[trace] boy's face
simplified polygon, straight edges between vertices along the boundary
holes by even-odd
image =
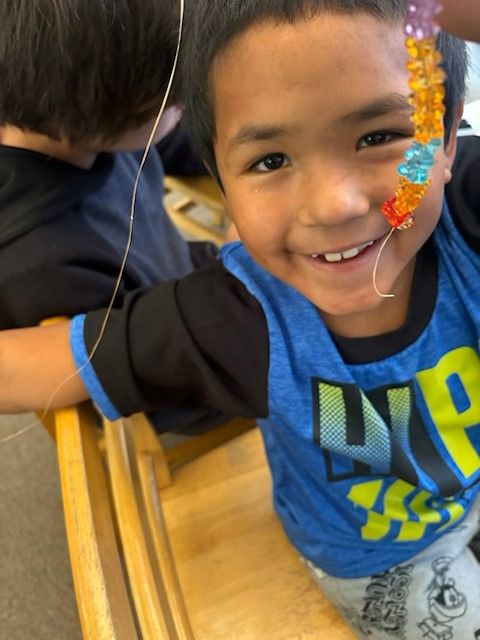
[[[393,196],[399,179],[396,169],[412,141],[413,125],[410,120],[404,38],[401,25],[386,23],[364,14],[353,17],[324,13],[311,19],[290,24],[263,23],[252,28],[233,41],[217,59],[212,72],[213,100],[216,126],[215,151],[227,206],[244,244],[255,260],[276,276],[298,290],[320,309],[330,329],[345,335],[371,335],[398,328],[405,320],[416,253],[434,230],[441,213],[445,183],[449,180],[455,149],[455,130],[448,148],[438,153],[431,175],[431,185],[417,212],[416,224],[408,231],[396,231],[381,255],[377,281],[380,292],[396,294],[394,299],[382,299],[375,293],[372,281],[375,259],[390,228],[380,211],[381,203]]]

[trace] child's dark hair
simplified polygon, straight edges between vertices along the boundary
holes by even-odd
[[[152,118],[159,109],[172,69],[179,23],[179,0],[10,0],[0,3],[0,125],[11,125],[55,138],[65,138],[71,143],[112,143],[129,129],[142,125]]]
[[[195,0],[188,16],[189,32],[185,40],[183,55],[186,119],[190,128],[195,146],[213,172],[217,173],[213,147],[215,128],[211,98],[211,67],[216,56],[222,52],[234,38],[256,23],[269,19],[281,22],[293,22],[299,19],[310,17],[322,11],[352,15],[363,13],[370,14],[382,20],[400,23],[405,18],[407,0]],[[446,111],[445,124],[447,141],[454,119],[456,107],[464,96],[468,64],[465,42],[442,32],[439,37],[438,46],[443,55],[443,65],[447,73],[446,92]]]

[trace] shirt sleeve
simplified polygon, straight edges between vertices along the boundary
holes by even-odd
[[[71,317],[77,314],[105,306],[108,302],[116,282],[114,271],[101,270],[95,263],[91,265],[79,261],[71,264],[66,262],[51,260],[53,262],[35,263],[31,266],[23,266],[16,270],[16,266],[11,267],[10,271],[0,277],[0,330],[21,327],[33,326],[49,317],[64,316]],[[119,291],[120,296],[125,294],[124,282],[122,282]]]
[[[70,346],[73,354],[76,367],[89,394],[101,412],[111,421],[119,419],[121,415],[114,405],[110,401],[98,378],[90,361],[90,356],[85,344],[83,333],[86,315],[77,315],[71,320],[70,337]]]
[[[75,319],[72,324],[71,345],[78,366],[83,367],[81,375],[93,399],[107,416],[128,415],[138,411],[157,411],[169,406],[183,406],[193,399],[203,407],[243,417],[263,417],[267,415],[268,339],[267,324],[260,304],[238,280],[217,263],[179,280],[160,284],[153,288],[132,292],[125,297],[122,306],[113,310],[100,343],[90,364],[87,357],[100,334],[106,310],[95,311]]]

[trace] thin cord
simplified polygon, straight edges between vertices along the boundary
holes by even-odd
[[[9,442],[9,441],[14,439],[33,429],[33,428],[37,426],[38,422],[34,422],[24,427],[10,435],[0,439],[0,444],[3,444]]]
[[[164,98],[154,124],[137,173],[132,195],[129,230],[127,243],[116,284],[101,327],[100,333],[89,354],[87,362],[83,367],[90,363],[97,350],[100,343],[104,335],[106,328],[121,282],[132,243],[134,222],[138,188],[142,172],[148,155],[151,149],[153,142],[160,120],[163,115],[173,82],[177,68],[182,38],[184,18],[184,0],[180,0],[179,32],[175,56],[172,70]]]
[[[123,276],[132,244],[137,198],[138,187],[147,157],[153,145],[153,141],[168,100],[177,69],[182,40],[185,10],[185,0],[179,0],[179,30],[175,56],[169,80],[163,100],[157,115],[138,169],[132,193],[127,243],[124,253],[116,283],[98,336],[84,364],[60,383],[53,392],[39,420],[43,420],[49,411],[55,397],[61,388],[85,369],[91,362],[103,338]],[[0,440],[0,445],[19,437],[39,424],[35,422]]]
[[[376,257],[373,272],[372,279],[374,288],[376,293],[379,297],[386,298],[394,298],[396,294],[384,294],[380,292],[377,286],[377,274],[380,258],[383,251],[385,247],[395,231],[395,227],[392,228],[387,236],[384,240],[382,244]]]

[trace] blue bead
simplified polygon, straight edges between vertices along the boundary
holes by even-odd
[[[401,176],[405,177],[409,177],[411,173],[411,169],[409,165],[407,164],[401,164],[403,165],[399,165],[397,170],[400,175]]]
[[[415,175],[411,181],[412,183],[417,184],[426,184],[428,180],[428,171],[418,170]]]
[[[434,138],[426,144],[422,144],[416,141],[411,146],[404,154],[406,162],[401,164],[397,170],[400,176],[407,178],[411,182],[415,184],[427,184],[429,172],[434,163],[435,155],[438,149],[443,143],[442,138]]]
[[[427,144],[430,146],[435,150],[442,146],[443,144],[443,140],[440,138],[434,138]]]

